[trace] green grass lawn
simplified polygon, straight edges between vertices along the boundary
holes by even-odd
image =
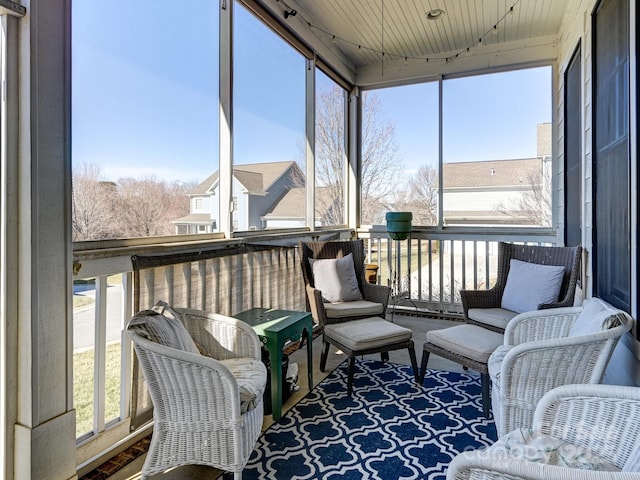
[[[94,349],[73,354],[74,370],[74,406],[76,410],[76,438],[93,430],[94,397]],[[108,421],[119,417],[120,405],[121,351],[120,343],[107,345],[106,358],[106,387],[105,420]]]
[[[92,431],[93,427],[94,405],[94,350],[87,350],[73,354],[73,373],[74,383],[73,390],[74,406],[76,410],[76,436],[78,437]],[[116,343],[106,346],[105,417],[106,422],[118,418],[120,413],[121,352],[121,343]],[[73,302],[74,308],[92,304],[96,301],[92,295],[73,295]],[[118,285],[122,283],[122,274],[108,276],[107,281],[109,285]]]
[[[74,295],[73,298],[73,305],[74,309],[77,308],[91,304],[92,304],[96,301],[91,297],[84,296],[78,295]]]
[[[387,285],[391,277],[389,270],[389,264],[387,258],[387,251],[386,246],[383,242],[383,251],[380,256],[380,260],[374,257],[375,262],[379,264],[378,276],[380,284]],[[407,242],[403,241],[401,246],[400,257],[401,275],[406,277],[407,271],[408,259]],[[411,268],[414,273],[418,268],[418,244],[413,242],[411,250]],[[423,242],[422,246],[421,265],[423,268],[429,264],[428,242]],[[398,260],[396,256],[396,245],[392,244],[391,258],[392,262],[391,266],[392,272],[397,268]],[[436,262],[439,255],[437,251],[432,253],[431,261]]]

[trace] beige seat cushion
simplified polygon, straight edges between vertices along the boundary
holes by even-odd
[[[373,317],[364,319],[326,325],[324,330],[325,335],[335,340],[350,349],[355,351],[373,349],[383,346],[410,340],[412,336],[411,330],[378,317]]]
[[[240,398],[241,412],[244,413],[255,408],[255,407],[262,398],[266,387],[267,377],[267,370],[265,366],[261,361],[251,358],[242,357],[223,360],[219,362],[224,364],[235,378],[238,384]]]
[[[484,309],[480,308],[473,308],[468,310],[468,317],[471,319],[481,323],[504,329],[509,321],[519,313],[501,308],[488,308]]]
[[[426,335],[427,342],[457,354],[471,359],[480,363],[487,363],[490,356],[496,348],[503,344],[503,335],[499,333],[482,328],[478,326],[465,324],[442,329],[429,331]]]
[[[383,304],[362,300],[357,301],[329,303],[324,303],[325,311],[327,318],[362,317],[379,315],[383,314]]]

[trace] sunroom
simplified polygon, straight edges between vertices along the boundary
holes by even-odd
[[[638,10],[630,0],[492,0],[488,1],[380,0],[202,0],[186,5],[163,1],[97,2],[87,0],[0,1],[3,96],[0,123],[2,137],[0,269],[2,478],[77,479],[151,433],[150,423],[131,424],[133,351],[123,328],[137,310],[150,307],[155,300],[232,315],[254,307],[306,310],[298,244],[305,240],[364,239],[375,282],[391,286],[389,315],[436,321],[462,321],[461,288],[488,288],[495,280],[498,242],[583,247],[578,287],[578,298],[598,297],[637,318],[638,284],[637,250]],[[638,336],[636,327],[618,346],[611,370],[615,384],[638,385]],[[391,240],[385,224],[386,212],[412,211],[412,228],[408,240]],[[418,351],[424,339],[414,338]]]

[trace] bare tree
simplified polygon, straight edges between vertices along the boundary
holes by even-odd
[[[379,97],[371,92],[362,96],[362,143],[361,166],[362,189],[361,194],[362,222],[366,224],[382,223],[400,176],[402,165],[397,153],[398,149],[394,125],[386,118]],[[319,93],[317,100],[316,121],[316,182],[319,190],[316,201],[316,217],[324,224],[344,224],[344,172],[346,157],[344,141],[345,137],[344,104],[343,100],[344,90],[334,85],[331,89]]]
[[[154,178],[139,179],[129,178],[119,179],[117,183],[104,180],[99,165],[87,164],[79,166],[73,173],[72,184],[72,225],[74,241],[99,240],[118,238],[169,235],[175,234],[175,228],[171,220],[189,214],[189,201],[187,193],[194,185],[181,183],[167,184]]]
[[[552,180],[551,163],[550,161],[542,159],[540,168],[527,174],[525,184],[527,188],[522,193],[521,197],[508,204],[504,202],[499,203],[497,210],[508,218],[517,219],[518,223],[546,227],[551,226],[552,218],[552,197],[551,184]]]
[[[384,216],[389,199],[397,188],[402,169],[402,164],[397,154],[398,146],[395,134],[395,127],[385,116],[380,99],[377,95],[365,92],[362,98],[362,148],[361,161],[362,189],[361,194],[362,216],[362,223],[369,224],[377,224],[384,223]]]
[[[522,211],[527,213],[528,218],[532,224],[545,227],[551,226],[552,222],[552,181],[551,162],[542,160],[542,168],[538,171],[529,175],[528,180],[531,189],[523,193],[519,206]]]
[[[117,227],[116,211],[114,207],[117,196],[115,183],[104,180],[99,166],[92,164],[84,164],[73,170],[72,183],[72,235],[73,241],[79,241],[117,238],[120,233]]]
[[[414,221],[416,224],[433,226],[438,224],[438,170],[430,164],[425,164],[420,166],[416,174],[411,176],[408,182],[409,188],[409,195],[411,203],[411,209],[414,215]]]
[[[337,86],[333,86],[333,88],[319,92],[317,99],[316,116],[316,131],[315,170],[317,190],[316,201],[316,219],[323,225],[339,225],[344,223],[344,171],[346,159],[345,144],[345,127],[344,90]]]
[[[120,191],[120,223],[124,237],[145,237],[175,234],[175,228],[171,220],[189,214],[189,200],[187,194],[188,187],[183,184],[177,183],[169,185],[152,177],[143,179],[125,178],[119,179]]]

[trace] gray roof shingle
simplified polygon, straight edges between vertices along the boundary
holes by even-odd
[[[543,161],[539,158],[531,158],[527,159],[501,160],[490,161],[445,163],[443,167],[443,189],[459,188],[504,187],[528,185],[532,176],[541,172]]]
[[[252,194],[261,195],[265,194],[276,180],[286,173],[296,162],[291,161],[285,161],[281,162],[274,162],[236,165],[233,169],[234,177]],[[188,193],[192,196],[208,194],[218,180],[218,170],[201,182]]]

